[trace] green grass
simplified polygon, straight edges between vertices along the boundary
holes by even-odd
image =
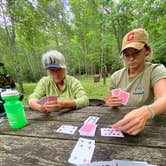
[[[105,97],[109,87],[109,82],[110,78],[108,78],[106,79],[106,83],[107,84],[103,85],[103,80],[104,79],[100,78],[100,82],[94,82],[93,76],[77,76],[76,78],[81,82],[87,93],[89,98],[104,99],[105,99]],[[28,103],[28,96],[32,93],[34,88],[35,88],[36,84],[37,83],[24,83],[24,97],[23,101],[26,106]]]

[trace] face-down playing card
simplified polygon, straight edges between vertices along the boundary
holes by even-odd
[[[95,134],[95,133],[97,126],[96,124],[83,124],[83,125],[79,130],[80,135],[85,136],[94,136]]]

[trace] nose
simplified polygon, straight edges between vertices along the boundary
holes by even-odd
[[[128,55],[127,59],[133,60],[135,57],[134,55]]]

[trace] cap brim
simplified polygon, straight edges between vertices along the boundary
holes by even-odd
[[[144,47],[145,43],[137,42],[133,42],[128,44],[124,47],[123,47],[120,53],[120,55],[121,55],[123,51],[127,48],[134,48],[138,50],[140,50]]]
[[[47,69],[52,68],[65,69],[66,67],[67,66],[63,66],[58,64],[47,64],[49,65],[45,65],[46,70]]]

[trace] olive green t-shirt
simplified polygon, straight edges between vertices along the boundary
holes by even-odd
[[[154,100],[154,98],[153,87],[156,82],[161,79],[166,78],[166,69],[164,65],[158,64],[154,64],[147,62],[146,61],[144,68],[144,70],[136,76],[131,78],[129,77],[128,73],[128,69],[129,68],[125,67],[122,69],[115,72],[111,77],[110,86],[110,90],[115,88],[119,88],[129,93],[131,93],[130,94],[127,105],[130,106],[139,106],[151,104]]]
[[[64,83],[62,92],[60,92],[53,80],[48,76],[41,78],[33,92],[29,97],[29,102],[33,100],[38,100],[45,96],[51,95],[55,95],[59,97],[62,100],[74,100],[76,103],[76,107],[79,108],[87,106],[89,104],[89,100],[85,91],[83,87],[80,82],[80,81],[73,77],[68,75],[67,74],[64,80]]]

